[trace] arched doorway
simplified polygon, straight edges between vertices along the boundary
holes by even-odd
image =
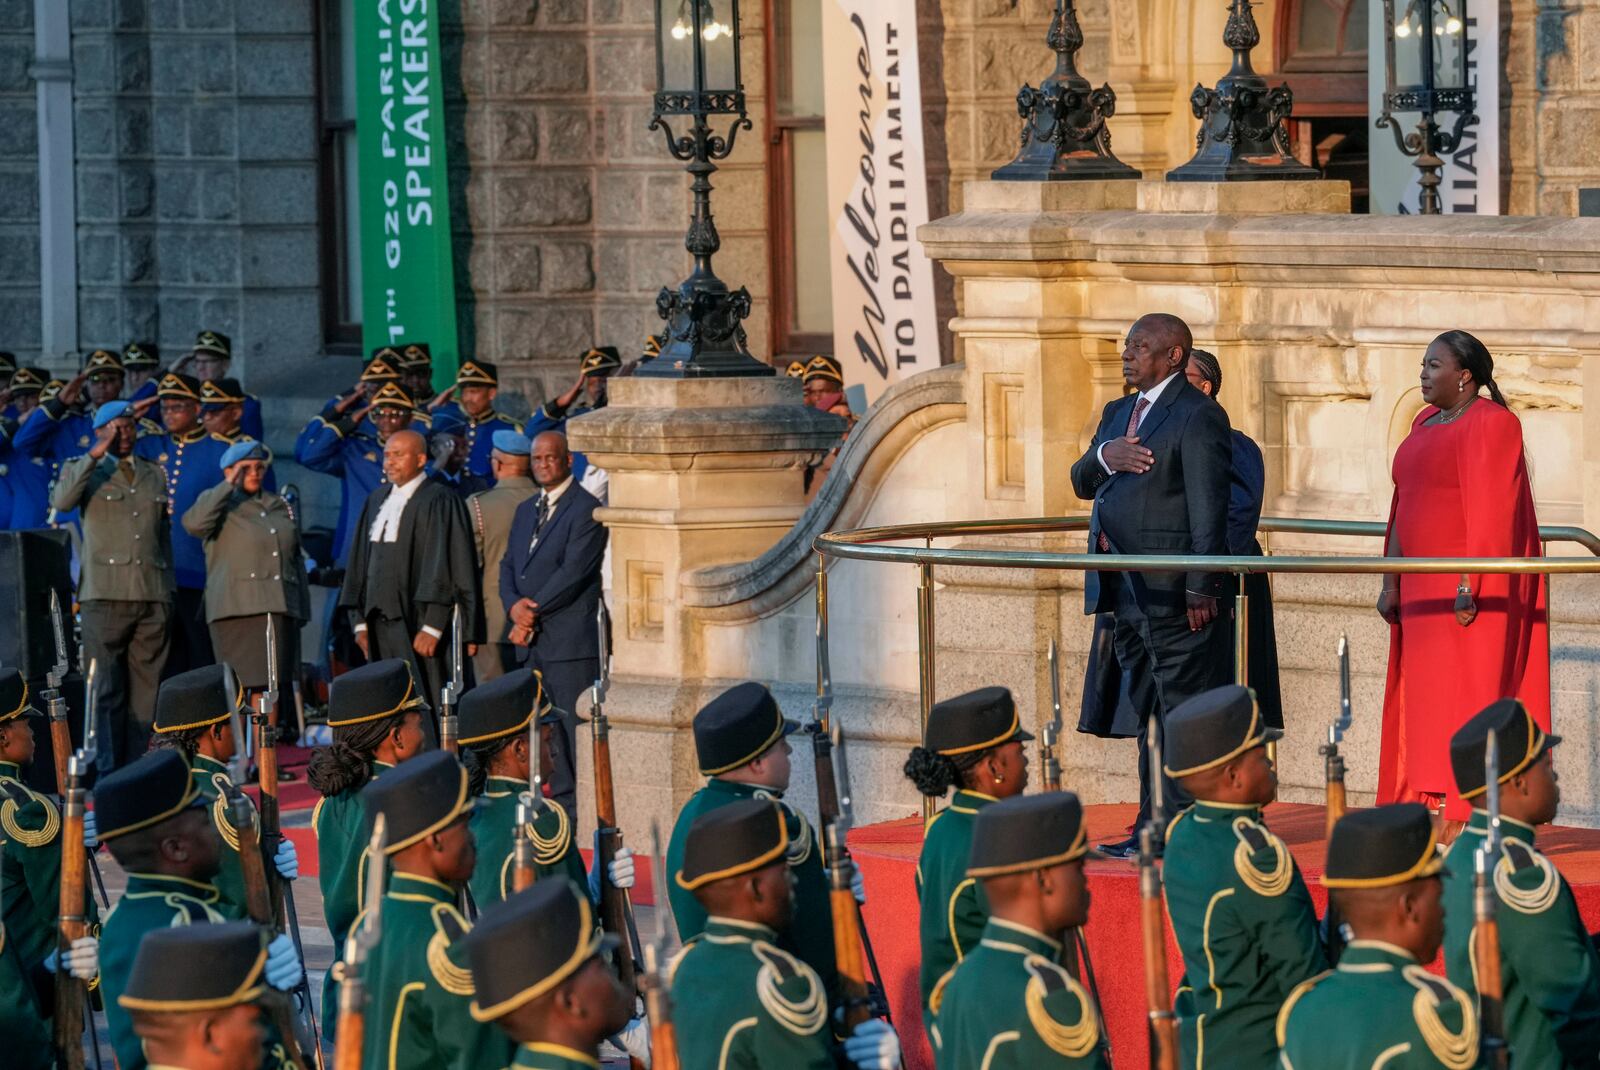
[[[1291,136],[1298,157],[1324,170],[1328,178],[1348,180],[1352,187],[1352,210],[1362,213],[1368,210],[1368,149],[1371,125],[1368,109],[1368,0],[1277,0],[1275,67],[1296,95]]]

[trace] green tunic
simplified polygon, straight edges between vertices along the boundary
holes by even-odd
[[[475,1022],[468,1010],[473,997],[472,978],[459,941],[471,928],[455,907],[456,891],[443,883],[412,874],[393,873],[382,905],[381,938],[367,963],[369,997],[363,1065],[367,1070],[503,1070],[512,1058],[516,1044],[494,1024]]]
[[[30,789],[22,782],[20,766],[0,761],[0,901],[5,909],[0,917],[26,973],[37,967],[56,946],[61,864],[61,814],[54,801]]]
[[[1473,999],[1443,978],[1428,972],[1412,955],[1399,947],[1375,941],[1355,940],[1346,947],[1338,967],[1304,983],[1291,992],[1278,1017],[1277,1038],[1282,1050],[1276,1065],[1283,1070],[1467,1070],[1480,1065],[1478,1025]],[[1517,1062],[1513,1065],[1535,1067],[1541,1064]]]
[[[979,941],[936,987],[933,997],[934,1024],[929,1031],[939,1070],[966,1070],[982,1066],[994,1070],[1029,1070],[1041,1066],[1109,1070],[1092,1000],[1060,964],[1061,942],[1030,929],[991,916]]]
[[[1261,808],[1201,802],[1181,814],[1169,827],[1163,867],[1168,912],[1186,969],[1175,999],[1185,1070],[1226,1067],[1230,1070],[1265,1070],[1276,1065],[1278,1049],[1273,1025],[1284,999],[1300,984],[1328,967],[1315,912],[1306,886],[1286,846],[1261,823]]]
[[[827,997],[818,976],[804,962],[775,945],[777,934],[762,925],[713,917],[675,960],[669,974],[681,1063],[688,1070],[756,1070],[770,1067],[785,1070],[834,1070]]]
[[[324,914],[333,944],[335,966],[343,956],[347,935],[360,910],[364,880],[368,832],[361,795],[363,788],[347,790],[319,801],[313,811],[312,826],[318,842],[319,883],[324,905]],[[338,1011],[338,985],[330,965],[322,990],[322,1028],[329,1040],[335,1036]],[[369,761],[370,783],[392,764]]]
[[[793,922],[778,940],[780,946],[796,955],[821,977],[831,1000],[838,984],[828,883],[820,847],[806,818],[787,804],[783,804],[790,844],[788,863],[795,880],[795,908]],[[705,929],[707,914],[693,894],[677,885],[675,877],[682,869],[687,834],[694,820],[704,813],[741,800],[760,797],[782,801],[780,792],[713,778],[686,803],[675,824],[666,859],[669,900],[681,939],[686,943]]]
[[[4,923],[0,923],[0,1038],[4,1038],[5,1065],[16,1070],[50,1070],[53,1065],[52,1035],[39,1004],[41,997],[30,980],[29,970],[24,966],[15,943],[9,939]]]
[[[214,908],[229,920],[239,920],[247,917],[246,892],[239,852],[239,839],[224,788],[233,784],[226,765],[206,756],[197,754],[191,762],[191,776],[200,794],[207,800],[210,814],[224,847],[221,853],[221,869],[213,882],[220,895]],[[253,801],[250,810],[255,813]]]
[[[520,1045],[510,1070],[600,1070],[601,1065],[597,1058],[560,1045],[540,1042]]]
[[[1595,1067],[1600,1048],[1600,960],[1580,916],[1572,890],[1560,873],[1534,846],[1535,828],[1509,818],[1502,818],[1503,853],[1493,875],[1497,893],[1505,1030],[1514,1066],[1547,1068]],[[1448,977],[1464,990],[1475,993],[1477,969],[1470,952],[1474,914],[1474,859],[1487,829],[1487,815],[1475,810],[1468,825],[1451,846],[1445,858],[1444,904],[1446,923],[1444,950]]]
[[[966,877],[973,831],[978,810],[996,801],[995,797],[964,789],[956,792],[949,805],[938,813],[927,826],[915,878],[920,908],[921,962],[919,980],[925,1027],[932,1023],[929,1005],[935,985],[979,943],[989,916],[989,908],[980,883]]]
[[[531,788],[528,781],[491,775],[472,813],[470,821],[477,847],[477,863],[469,887],[479,912],[510,895],[512,889],[517,797]],[[566,876],[581,888],[588,886],[581,855],[573,843],[570,820],[564,809],[555,805],[542,805],[530,827],[534,845],[534,866],[535,880],[554,875]]]

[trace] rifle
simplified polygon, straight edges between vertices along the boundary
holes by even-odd
[[[617,826],[615,799],[609,744],[609,724],[604,709],[604,701],[609,688],[609,624],[605,604],[601,599],[596,616],[599,645],[599,675],[592,687],[590,721],[592,729],[597,830],[596,860],[601,894],[600,914],[603,929],[624,940],[616,961],[618,977],[629,991],[636,991],[640,950],[627,892],[612,885],[609,875],[610,866],[623,842],[621,830]]]
[[[1062,769],[1059,761],[1058,746],[1062,725],[1062,714],[1057,643],[1053,637],[1048,646],[1047,660],[1050,674],[1052,709],[1052,719],[1042,725],[1039,746],[1042,789],[1046,791],[1059,791],[1062,787]]]
[[[528,751],[530,767],[530,790],[519,797],[515,811],[515,826],[513,832],[513,856],[512,887],[514,892],[524,890],[535,881],[535,851],[531,826],[539,811],[547,802],[543,795],[540,767],[540,710],[536,708],[530,718],[528,728]]]
[[[238,850],[245,889],[246,911],[251,920],[274,935],[279,931],[262,850],[261,830],[257,823],[257,815],[244,793],[235,785],[230,784],[226,791],[231,820],[238,838]],[[273,995],[262,1001],[283,1045],[286,1055],[299,1070],[312,1070],[305,1052],[318,1050],[315,1032],[309,1020],[309,990],[303,975],[301,983],[292,994],[300,1011],[298,1015],[292,1012],[288,1000]]]
[[[650,1025],[652,1070],[679,1070],[681,1066],[672,1016],[672,1003],[665,973],[665,963],[668,942],[665,909],[666,882],[663,853],[658,824],[652,819],[651,828],[652,855],[650,861],[654,885],[661,903],[653,913],[654,926],[651,938],[643,944],[643,988],[647,1015]]]
[[[73,848],[83,843],[86,802],[84,779],[98,757],[98,727],[94,692],[98,664],[91,658],[86,675],[84,745],[71,756],[65,781],[62,824],[58,943],[58,953],[63,959],[75,940],[87,934],[86,904],[89,857],[87,850]],[[64,968],[57,969],[55,980],[54,1031],[57,1065],[65,1070],[83,1070],[85,1064],[83,1046],[86,1005],[90,1023],[94,1017],[87,986]],[[100,1060],[96,1030],[90,1028],[90,1037],[97,1066]]]
[[[1152,797],[1151,816],[1139,832],[1141,923],[1150,1037],[1150,1065],[1153,1070],[1177,1070],[1180,1064],[1176,1017],[1172,1006],[1166,950],[1162,880],[1157,857],[1158,840],[1164,834],[1165,814],[1159,727],[1156,717],[1151,715],[1147,733]]]
[[[54,639],[55,661],[46,678],[46,687],[41,697],[46,703],[52,746],[58,797],[65,802],[72,749],[67,704],[61,692],[61,687],[70,668],[60,601],[56,590],[52,587],[50,595],[50,609]]]
[[[866,954],[859,908],[852,889],[855,868],[845,846],[852,810],[849,794],[847,757],[841,728],[836,723],[832,730],[834,750],[839,766],[839,779],[847,786],[838,799],[838,814],[824,826],[825,857],[829,880],[836,964],[839,980],[843,1032],[848,1036],[859,1025],[873,1017],[873,1008],[867,985]]]
[[[458,754],[458,730],[457,705],[464,690],[462,619],[460,606],[458,602],[453,608],[451,647],[451,677],[441,690],[439,732],[441,749],[453,754]]]
[[[1319,753],[1325,757],[1326,795],[1326,837],[1331,840],[1334,825],[1347,811],[1345,776],[1346,768],[1344,757],[1340,754],[1339,747],[1353,720],[1351,697],[1349,652],[1347,636],[1341,635],[1338,648],[1340,667],[1340,708],[1338,716],[1329,726],[1327,743],[1319,747]],[[1330,965],[1337,965],[1345,940],[1336,906],[1330,898],[1324,918],[1326,952]]]
[[[334,1070],[362,1070],[365,1022],[366,987],[364,973],[366,964],[381,935],[381,912],[384,893],[385,855],[387,840],[385,816],[380,813],[375,816],[367,851],[369,861],[363,898],[362,920],[347,936],[343,962],[344,968],[339,997],[339,1012],[334,1055]]]
[[[1500,943],[1493,872],[1500,860],[1503,844],[1501,831],[1498,733],[1491,729],[1487,738],[1485,761],[1488,828],[1482,845],[1474,855],[1474,924],[1471,947],[1475,953],[1479,1003],[1481,1050],[1485,1066],[1491,1070],[1505,1070],[1509,1065],[1509,1052],[1505,1038]]]

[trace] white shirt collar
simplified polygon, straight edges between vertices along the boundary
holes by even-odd
[[[399,497],[405,500],[409,500],[420,486],[426,479],[428,474],[425,468],[405,484],[395,486],[389,500]]]
[[[1138,395],[1146,400],[1149,406],[1154,405],[1173,380],[1184,373],[1181,369],[1174,372],[1148,391],[1144,392]]]
[[[543,490],[543,492],[549,505],[553,509],[559,500],[573,483],[573,479],[569,472],[569,476],[555,487]]]
[[[383,502],[370,527],[368,537],[371,542],[395,543],[397,539],[401,517],[406,506],[427,477],[427,472],[423,471],[404,484],[394,486]]]

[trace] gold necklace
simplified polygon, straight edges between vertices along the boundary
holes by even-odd
[[[1436,421],[1436,425],[1446,424],[1452,422],[1461,416],[1478,398],[1477,394],[1466,401],[1463,405],[1456,409],[1447,413],[1441,413]]]

